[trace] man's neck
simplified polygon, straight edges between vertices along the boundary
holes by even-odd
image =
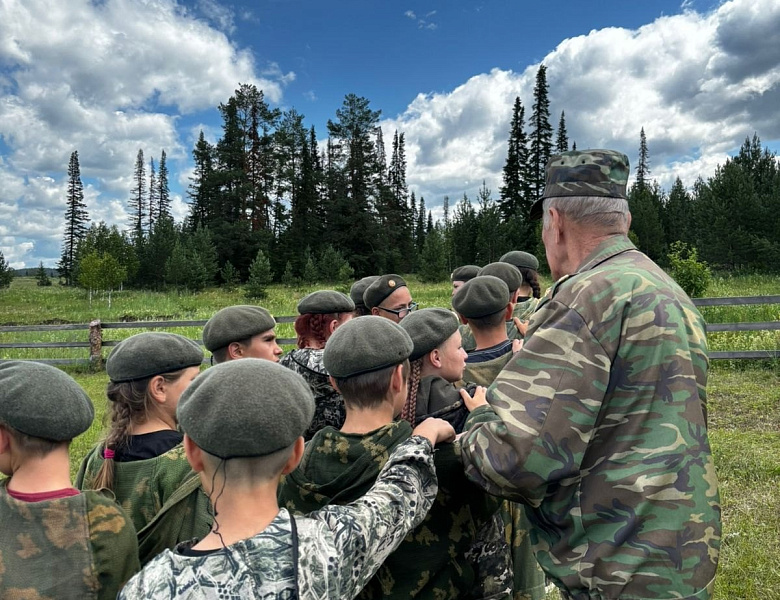
[[[481,350],[495,346],[508,340],[505,324],[503,322],[499,328],[481,331],[472,328],[472,333],[476,343],[476,350]]]
[[[346,434],[364,434],[369,433],[389,424],[393,421],[393,408],[391,403],[387,402],[383,402],[380,406],[368,409],[355,409],[351,406],[347,405],[345,421],[340,431]]]
[[[55,491],[73,487],[70,478],[70,469],[67,444],[54,450],[43,457],[28,457],[15,468],[7,487],[14,491],[24,493],[41,493]]]
[[[211,532],[192,548],[196,550],[209,550],[218,549],[252,537],[263,531],[275,519],[279,512],[277,493],[279,477],[256,485],[236,488],[229,486],[222,490],[218,482],[210,497],[216,514]]]

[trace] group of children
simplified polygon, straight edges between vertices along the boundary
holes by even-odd
[[[19,361],[0,364],[0,471],[9,477],[0,483],[0,596],[24,598],[350,598],[542,598],[545,579],[532,555],[523,508],[485,493],[465,478],[454,437],[476,423],[498,419],[484,397],[488,386],[521,344],[525,323],[539,296],[535,257],[514,251],[484,268],[466,266],[453,272],[453,311],[441,308],[417,309],[405,280],[395,274],[356,281],[348,295],[325,289],[301,299],[295,324],[298,348],[282,357],[270,313],[258,306],[232,306],[216,312],[203,329],[203,341],[214,365],[201,372],[204,355],[199,344],[173,333],[142,333],[121,341],[106,360],[109,429],[101,442],[83,460],[73,489],[69,477],[68,444],[91,426],[94,415],[90,400],[71,377],[50,366]]]

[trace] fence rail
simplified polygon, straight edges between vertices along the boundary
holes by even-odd
[[[88,330],[90,341],[55,342],[22,342],[0,343],[0,349],[90,348],[89,358],[79,359],[27,359],[54,365],[81,364],[100,364],[102,360],[102,348],[118,345],[119,340],[102,340],[102,330],[119,329],[143,329],[193,327],[203,327],[208,320],[132,321],[102,323],[96,320],[88,324],[29,325],[17,326],[0,326],[0,333],[68,331],[77,331]],[[766,304],[780,304],[780,295],[714,298],[694,298],[693,303],[698,307],[759,305]],[[772,331],[780,330],[780,320],[767,322],[711,323],[706,324],[707,333],[722,332]],[[767,359],[780,358],[780,350],[755,350],[753,351],[713,351],[708,354],[711,360]],[[293,323],[295,316],[274,317],[278,323]],[[296,344],[296,338],[281,338],[277,341],[283,345]],[[203,340],[196,340],[201,346]],[[8,361],[0,358],[0,363]]]

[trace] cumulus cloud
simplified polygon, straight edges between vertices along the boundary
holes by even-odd
[[[88,203],[91,219],[123,224],[117,198],[126,199],[131,181],[132,166],[139,147],[145,151],[147,161],[165,149],[170,161],[187,157],[193,145],[180,139],[177,124],[178,117],[214,107],[232,94],[239,82],[257,85],[271,102],[280,102],[284,86],[295,79],[295,73],[283,72],[276,62],[258,66],[250,51],[237,47],[225,34],[234,30],[234,14],[213,0],[199,0],[190,11],[174,0],[122,0],[51,2],[47,0],[6,0],[0,4],[0,127],[3,155],[0,165],[0,223],[10,223],[12,241],[5,247],[16,262],[38,257],[38,248],[59,237],[64,213],[64,172],[71,152],[78,149],[82,176],[98,185]],[[45,240],[41,228],[52,228]],[[50,265],[58,253],[46,255]]]
[[[551,124],[556,128],[561,111],[565,110],[569,140],[579,147],[609,147],[625,151],[635,164],[640,130],[644,128],[649,146],[653,176],[668,190],[677,175],[689,186],[698,176],[707,177],[754,131],[766,142],[780,139],[780,5],[774,0],[733,0],[704,15],[687,9],[680,15],[663,17],[636,30],[607,28],[564,41],[543,58],[550,90]],[[474,77],[448,93],[419,94],[402,114],[382,122],[385,140],[390,140],[395,129],[405,133],[410,188],[425,196],[428,205],[440,204],[445,194],[455,201],[466,191],[472,199],[484,179],[497,199],[513,102],[518,95],[526,110],[526,132],[532,108],[534,86],[538,63],[519,73],[497,69]]]

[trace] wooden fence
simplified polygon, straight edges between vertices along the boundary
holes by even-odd
[[[0,351],[6,349],[89,348],[89,357],[82,359],[28,359],[49,364],[91,364],[98,365],[102,363],[102,348],[118,345],[119,340],[103,340],[103,331],[114,329],[145,329],[191,327],[203,327],[207,320],[183,321],[143,321],[104,323],[96,320],[88,324],[39,325],[21,326],[0,326],[0,333],[80,330],[88,332],[87,341],[79,342],[41,342],[0,343]],[[718,306],[737,306],[771,304],[780,304],[780,296],[750,296],[746,297],[712,298],[693,298],[694,304],[699,307]],[[780,330],[780,321],[762,322],[720,323],[707,323],[707,332],[738,332]],[[780,358],[780,350],[770,350],[740,351],[713,351],[708,354],[712,360],[735,359],[763,359]],[[276,317],[277,323],[292,323],[296,318],[292,316]],[[296,338],[281,338],[277,341],[283,345],[296,344]],[[7,362],[1,358],[0,362]]]

